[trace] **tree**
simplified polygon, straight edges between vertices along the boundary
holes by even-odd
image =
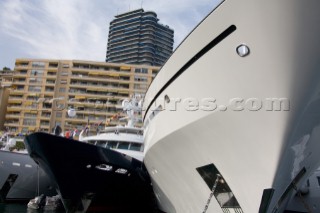
[[[11,71],[11,69],[10,68],[5,66],[5,68],[4,66],[2,70],[5,71]]]

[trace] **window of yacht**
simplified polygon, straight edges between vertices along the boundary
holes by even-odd
[[[112,149],[116,149],[118,144],[119,143],[115,141],[111,141],[107,143],[106,147]]]
[[[90,141],[84,141],[86,142],[90,144],[91,144],[95,145],[96,143],[96,141],[92,140],[88,140]]]
[[[129,149],[129,150],[140,151],[141,151],[141,144],[135,143],[131,143]]]
[[[106,143],[105,141],[97,141],[96,144],[98,146],[105,147]]]
[[[118,147],[118,149],[124,149],[128,150],[129,148],[129,143],[125,142],[119,142]]]

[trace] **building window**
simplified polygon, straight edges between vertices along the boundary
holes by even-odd
[[[56,112],[56,116],[57,118],[61,118],[62,116],[62,112]]]
[[[32,62],[32,67],[45,67],[45,63],[43,62]]]
[[[155,77],[157,75],[158,71],[156,70],[152,70],[152,76]]]
[[[54,87],[50,87],[49,86],[45,87],[45,92],[54,92]]]
[[[49,84],[55,84],[55,80],[47,80],[46,83]]]
[[[28,66],[29,64],[29,62],[23,62],[19,64],[16,65],[19,66]]]
[[[49,63],[49,67],[52,68],[57,68],[58,67],[58,63]]]
[[[31,73],[32,76],[43,76],[43,70],[32,70]]]
[[[16,86],[17,85],[12,86],[17,88],[15,89],[20,90],[24,90],[24,86],[20,85],[16,87]]]
[[[41,92],[41,86],[29,86],[28,91],[33,92]]]
[[[146,82],[147,82],[147,77],[141,76],[135,76],[134,79],[135,81]]]
[[[24,119],[23,121],[23,125],[34,126],[36,125],[36,119]]]
[[[31,83],[41,83],[43,79],[44,78],[30,78],[29,81]]]
[[[56,74],[56,72],[48,72],[47,75],[51,76],[55,76]]]
[[[148,73],[148,69],[144,68],[136,68],[135,71],[135,73],[142,73],[147,74]]]
[[[61,122],[60,121],[56,121],[55,123],[56,127],[57,125],[61,125]]]
[[[134,84],[134,89],[146,90],[147,89],[147,85],[145,84]]]
[[[37,117],[37,114],[31,113],[25,113],[24,116],[27,117]]]
[[[61,88],[60,87],[59,92],[66,92],[66,88]]]

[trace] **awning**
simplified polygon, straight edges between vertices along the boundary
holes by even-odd
[[[72,102],[70,103],[69,104],[69,105],[73,105],[84,106],[84,103],[78,102]]]
[[[33,104],[33,101],[28,101],[24,102],[25,107],[26,106],[29,106]]]
[[[106,75],[113,77],[119,77],[119,74],[117,73],[109,73]]]
[[[89,75],[99,75],[99,72],[89,72]]]
[[[88,88],[85,90],[90,91],[106,91],[109,89],[107,88],[102,87],[100,88]]]
[[[75,96],[75,99],[86,99],[86,97],[84,96]]]
[[[37,114],[38,111],[36,110],[25,110],[24,113],[28,113]]]
[[[8,103],[22,103],[22,100],[16,100],[12,99],[10,100],[9,98]]]
[[[28,127],[29,132],[30,131],[33,131],[37,128],[35,127]]]
[[[7,111],[21,111],[21,108],[17,108],[9,107],[11,108],[7,108]]]
[[[119,90],[118,93],[123,94],[129,94],[129,91],[121,90]]]
[[[132,68],[129,66],[121,66],[120,69],[123,70],[130,70]]]
[[[37,94],[35,93],[31,93],[27,94],[27,96],[37,96]]]
[[[99,75],[105,75],[105,76],[110,74],[106,71],[102,71],[104,72],[99,72]]]
[[[25,91],[23,90],[13,90],[9,93],[18,94],[25,94]]]

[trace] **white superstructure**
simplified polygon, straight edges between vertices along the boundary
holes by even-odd
[[[98,135],[93,136],[83,137],[84,131],[81,132],[79,137],[80,141],[86,142],[112,149],[118,152],[128,155],[141,161],[143,161],[144,154],[143,151],[143,129],[134,126],[138,120],[138,115],[141,110],[141,104],[140,97],[134,96],[129,100],[125,99],[122,103],[123,110],[127,113],[127,117],[121,119],[127,119],[128,121],[127,125],[125,126],[108,127],[97,134]]]
[[[108,127],[97,135],[93,136],[83,137],[82,141],[90,143],[112,149],[135,158],[143,162],[143,132],[142,128],[117,126],[118,127]]]
[[[320,166],[320,12],[320,1],[314,0],[307,1],[289,0],[278,1],[246,0],[226,0],[221,3],[181,44],[160,71],[149,88],[144,100],[145,148],[144,162],[149,172],[160,208],[166,213],[194,213],[243,212],[247,213],[268,212],[283,212],[302,184]],[[314,212],[320,212],[318,207],[312,207]]]

